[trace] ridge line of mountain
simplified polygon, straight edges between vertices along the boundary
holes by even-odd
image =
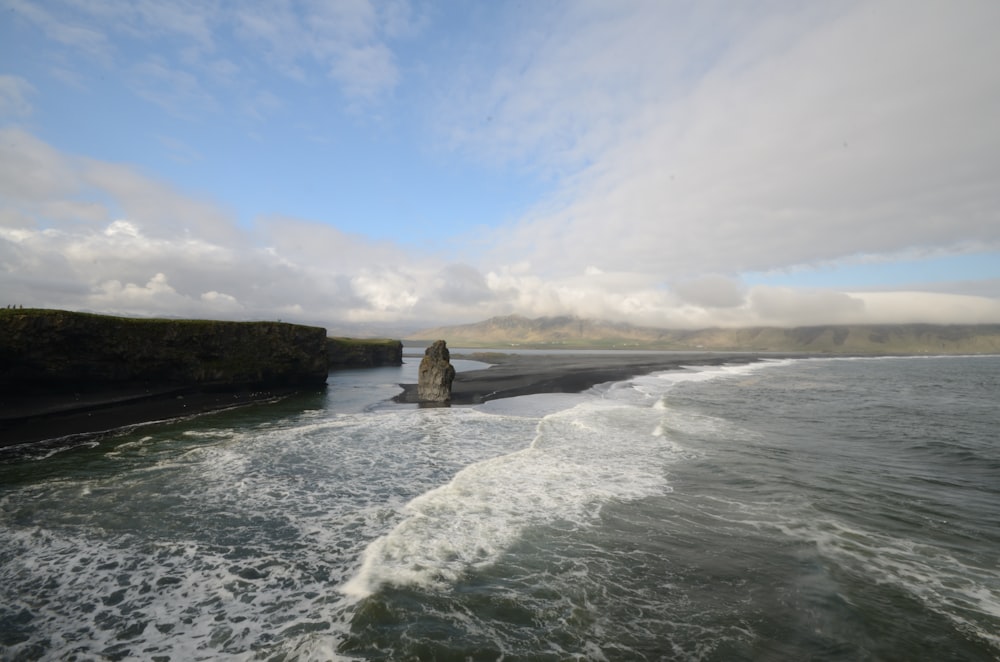
[[[594,348],[720,351],[793,352],[852,354],[1000,354],[1000,324],[830,324],[790,327],[761,326],[732,328],[674,329],[632,325],[628,323],[567,316],[529,318],[518,315],[497,316],[477,323],[429,328],[407,335],[405,340],[416,341],[446,340],[451,346],[487,347],[510,346],[579,349]]]

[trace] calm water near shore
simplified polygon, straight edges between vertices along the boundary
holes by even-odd
[[[999,660],[1000,645],[1000,356],[884,359],[803,359],[665,372],[600,386],[578,395],[541,395],[493,401],[480,406],[424,409],[389,402],[400,382],[415,381],[416,358],[402,367],[332,373],[328,393],[143,428],[78,447],[0,456],[0,659],[293,660]]]

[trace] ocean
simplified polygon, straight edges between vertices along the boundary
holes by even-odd
[[[525,396],[468,407],[427,408],[391,403],[399,382],[415,381],[416,365],[332,373],[328,391],[191,419],[145,426],[71,448],[47,446],[0,457],[0,659],[53,660],[999,660],[1000,651],[1000,356],[767,360],[747,365],[675,370],[597,386],[584,393]]]

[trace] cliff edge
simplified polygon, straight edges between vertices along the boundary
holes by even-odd
[[[270,400],[293,392],[324,387],[329,370],[324,328],[273,322],[230,322],[201,320],[137,319],[42,309],[4,309],[0,311],[0,447],[73,435],[98,433],[130,425],[190,415]]]
[[[49,393],[84,392],[142,384],[195,386],[220,389],[267,387],[306,387],[322,385],[327,377],[326,331],[322,328],[275,322],[232,322],[200,320],[136,319],[53,310],[4,310],[0,316],[0,393]]]

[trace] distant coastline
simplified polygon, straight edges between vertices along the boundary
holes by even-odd
[[[40,309],[0,309],[0,448],[76,435],[90,436],[142,424],[274,401],[298,392],[323,391],[329,370],[402,364],[403,344],[399,340],[328,338],[325,329],[278,322],[230,322],[207,320],[137,319]],[[466,405],[529,394],[579,392],[601,383],[687,366],[753,362],[763,358],[829,356],[1000,354],[1000,325],[819,326],[790,329],[711,329],[696,331],[670,331],[568,317],[530,319],[511,316],[458,327],[442,327],[417,334],[447,338],[453,348],[493,350],[465,356],[492,364],[488,369],[459,372],[452,387],[452,405]],[[416,403],[416,384],[402,384],[397,403]],[[602,349],[608,353],[584,355],[571,350]],[[529,348],[546,349],[544,354],[516,352]]]
[[[483,348],[606,349],[712,352],[805,352],[815,354],[856,355],[1000,354],[1000,324],[966,324],[824,325],[793,327],[768,327],[673,329],[637,326],[625,323],[581,318],[571,316],[528,318],[516,315],[491,318],[478,323],[430,328],[410,334],[405,340],[416,342],[442,338],[452,347]]]

